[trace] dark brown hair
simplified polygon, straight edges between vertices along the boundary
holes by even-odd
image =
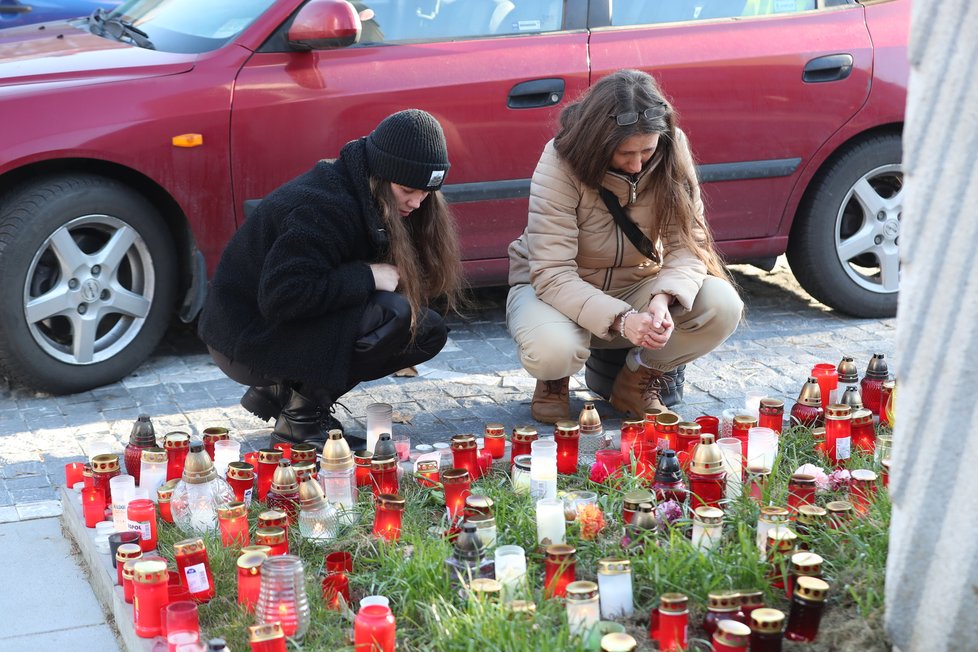
[[[702,261],[711,275],[731,280],[717,253],[708,226],[701,222],[697,213],[693,190],[698,182],[693,176],[691,161],[683,161],[687,148],[677,152],[677,114],[650,75],[639,70],[621,70],[602,78],[576,101],[566,107],[560,114],[560,127],[554,139],[555,149],[583,184],[598,189],[610,168],[614,153],[625,140],[636,135],[659,134],[656,155],[660,160],[650,179],[651,201],[657,214],[660,233],[652,234],[652,239],[659,247],[659,237],[666,226],[673,225],[681,243]],[[638,121],[629,125],[619,125],[616,116],[626,113],[638,113]],[[665,109],[649,119],[643,114],[648,109],[661,106]]]
[[[440,191],[431,192],[418,208],[407,217],[400,216],[390,182],[371,176],[370,187],[386,226],[390,242],[387,262],[397,267],[400,279],[398,290],[410,303],[412,311],[412,338],[416,331],[416,320],[419,309],[437,298],[443,298],[446,311],[458,311],[462,303],[463,276],[456,224]]]

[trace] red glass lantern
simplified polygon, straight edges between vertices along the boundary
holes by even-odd
[[[683,471],[688,470],[693,448],[699,443],[700,436],[704,431],[700,424],[693,422],[682,422],[677,425],[677,456]]]
[[[261,552],[248,552],[241,555],[237,561],[237,581],[238,593],[237,602],[249,612],[253,612],[258,599],[261,580],[260,573],[261,565],[268,556]]]
[[[808,504],[815,504],[816,481],[813,475],[794,473],[789,480],[787,505],[789,509],[796,511],[801,505]]]
[[[851,446],[857,450],[872,454],[875,450],[875,443],[876,435],[873,420],[873,416],[870,410],[863,408],[853,410],[851,421]]]
[[[470,477],[474,480],[480,478],[480,471],[478,463],[477,447],[477,443],[474,436],[470,434],[460,434],[452,437],[451,442],[451,448],[454,468],[465,468],[469,473]]]
[[[653,448],[658,448],[657,435],[655,425],[657,417],[664,411],[656,408],[650,408],[644,412],[643,423],[644,433],[643,440],[646,442],[650,442]]]
[[[144,559],[136,559],[130,560],[122,566],[122,584],[124,600],[127,604],[132,604],[134,591],[133,582],[135,564]]]
[[[249,641],[252,652],[287,652],[286,638],[280,622],[273,622],[265,624],[249,626]]]
[[[830,404],[826,410],[825,417],[825,447],[832,465],[840,465],[849,459],[851,451],[851,406],[839,404]]]
[[[291,461],[292,451],[292,444],[285,442],[275,442],[272,446],[273,449],[280,451],[282,455],[281,459],[287,459]]]
[[[713,434],[715,438],[719,433],[719,418],[711,415],[703,415],[694,419],[694,422],[701,426],[702,430],[702,434]]]
[[[364,449],[354,451],[353,456],[355,468],[355,483],[357,487],[371,486],[372,482],[371,472],[372,458],[372,452]]]
[[[167,471],[166,480],[180,479],[182,477],[184,465],[186,458],[189,453],[190,441],[190,434],[183,432],[172,432],[166,434],[164,440],[164,448],[167,453]]]
[[[117,548],[115,557],[117,574],[117,582],[120,587],[123,583],[123,572],[124,566],[127,561],[137,561],[141,559],[143,552],[137,543],[124,543]]]
[[[380,605],[369,605],[360,609],[354,620],[354,648],[356,652],[394,652],[396,639],[396,621],[389,607]]]
[[[371,459],[371,481],[375,499],[382,494],[395,494],[399,492],[399,485],[397,475],[397,467],[398,463],[396,457],[392,458],[378,459]]]
[[[289,553],[288,540],[286,530],[281,527],[260,527],[256,530],[254,540],[255,544],[269,547],[268,556],[274,556],[285,555]]]
[[[257,451],[250,451],[242,454],[242,461],[249,464],[254,468],[256,467],[259,455]]]
[[[605,482],[608,478],[620,476],[620,471],[623,464],[622,454],[619,450],[609,449],[600,449],[595,452],[595,462],[592,466],[590,471],[589,478],[591,481],[599,484]]]
[[[214,460],[215,444],[218,441],[230,439],[229,430],[224,427],[207,427],[202,432],[202,442],[205,450],[212,461]]]
[[[389,541],[396,541],[400,539],[402,519],[405,508],[405,500],[398,494],[385,494],[377,496],[375,515],[373,527],[373,535]]]
[[[821,579],[812,577],[798,577],[791,602],[791,607],[787,625],[784,635],[785,639],[792,641],[805,642],[811,642],[816,639],[818,630],[825,604],[825,599],[830,586]]]
[[[877,474],[871,470],[865,469],[852,470],[849,490],[850,500],[855,511],[861,514],[866,514],[869,510],[871,501],[874,499],[877,487]]]
[[[544,590],[544,595],[548,598],[566,596],[566,587],[575,580],[576,564],[575,554],[576,550],[573,546],[565,544],[553,544],[546,547]]]
[[[719,501],[723,499],[726,486],[726,473],[723,469],[723,460],[722,453],[714,441],[714,436],[710,434],[703,434],[699,443],[694,449],[688,474],[690,498],[690,509],[695,511],[697,507],[704,506],[719,507]]]
[[[577,422],[569,420],[557,421],[555,427],[554,438],[557,445],[556,462],[558,473],[568,475],[576,473],[578,465],[579,455],[580,427]]]
[[[250,538],[247,508],[243,502],[236,501],[217,508],[217,512],[222,544],[225,547],[238,547],[250,545]]]
[[[157,544],[157,521],[156,506],[150,499],[137,499],[129,502],[127,509],[128,530],[138,532],[140,536],[139,544],[142,551],[147,552],[156,548]]]
[[[880,392],[880,400],[879,421],[880,425],[890,425],[890,413],[892,409],[891,403],[893,390],[895,389],[895,381],[891,379],[887,379],[882,382]]]
[[[838,388],[838,372],[836,366],[830,363],[818,363],[812,369],[811,376],[815,378],[819,386],[823,410],[829,405],[832,399],[831,393]]]
[[[168,573],[165,561],[149,560],[142,560],[133,565],[133,595],[135,630],[138,637],[144,638],[152,638],[161,634],[161,616],[162,610],[168,602]]]
[[[454,521],[462,515],[466,499],[470,493],[471,481],[468,471],[464,469],[452,468],[441,472],[441,481],[444,491],[446,506],[450,520]]]
[[[633,452],[633,448],[638,438],[644,436],[644,420],[624,420],[621,427],[620,447],[623,463],[630,465]]]
[[[258,458],[256,470],[257,482],[257,497],[259,501],[265,501],[272,484],[275,471],[278,467],[278,463],[283,457],[282,450],[274,449],[260,449],[258,452]]]
[[[280,527],[287,531],[288,525],[288,516],[286,512],[274,509],[270,509],[260,513],[257,518],[258,528],[267,528]]]
[[[86,527],[89,528],[95,528],[96,524],[105,520],[106,503],[104,494],[101,489],[93,487],[87,487],[82,489],[81,493],[82,509]]]
[[[784,401],[776,398],[761,398],[759,406],[759,413],[758,426],[765,427],[773,430],[779,434],[782,432],[784,417]]]
[[[216,595],[213,577],[210,567],[208,556],[203,540],[198,537],[183,540],[174,544],[174,557],[181,580],[181,584],[186,587],[193,599],[199,602],[207,602]]]
[[[485,447],[494,459],[499,459],[503,457],[505,452],[505,428],[503,424],[495,423],[490,423],[485,425],[484,436]]]
[[[736,415],[733,419],[732,424],[731,437],[738,439],[741,443],[741,454],[742,466],[746,469],[748,457],[748,453],[749,433],[750,429],[757,426],[757,419],[751,415]]]
[[[537,440],[538,436],[537,430],[530,426],[518,426],[513,429],[512,436],[511,465],[517,456],[526,454],[527,455],[531,454],[531,443]]]
[[[792,425],[802,425],[812,428],[818,425],[823,421],[824,411],[822,407],[822,398],[821,391],[816,377],[810,376],[802,388],[798,398],[790,413]]]
[[[656,416],[654,429],[656,440],[656,448],[660,450],[668,449],[677,450],[678,444],[678,425],[680,421],[680,417],[676,414],[672,412],[665,412]]]
[[[297,522],[298,514],[299,488],[297,476],[290,460],[282,459],[275,470],[272,482],[268,491],[266,501],[271,509],[283,512],[288,515],[288,524],[293,525]]]
[[[865,374],[860,383],[863,406],[868,409],[875,415],[880,415],[882,391],[882,384],[889,379],[888,367],[884,354],[878,353],[873,355],[869,363]]]
[[[110,479],[121,474],[119,459],[118,454],[101,454],[93,457],[91,463],[93,474],[93,487],[102,492],[104,501],[106,505],[111,505]]]
[[[667,593],[660,596],[660,607],[652,609],[651,616],[649,634],[650,639],[658,642],[658,649],[663,652],[680,652],[688,647],[688,622],[689,618],[688,605],[688,597],[679,593]]]
[[[142,451],[147,448],[152,448],[157,446],[154,428],[149,415],[143,414],[138,416],[131,429],[129,440],[124,452],[124,460],[127,473],[133,477],[138,486],[140,482]],[[68,484],[69,488],[73,485]]]
[[[251,503],[255,482],[255,474],[253,465],[246,462],[232,462],[228,464],[226,476],[228,484],[234,492],[236,501],[244,503],[247,507]]]
[[[171,508],[171,498],[175,488],[179,480],[172,480],[166,482],[157,489],[157,503],[159,511],[159,518],[164,522],[172,524],[173,520]]]

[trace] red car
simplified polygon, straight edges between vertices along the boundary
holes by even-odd
[[[445,127],[453,166],[445,191],[460,221],[466,267],[473,284],[505,284],[508,245],[525,227],[530,174],[563,106],[600,76],[628,66],[653,72],[676,105],[700,165],[709,222],[728,260],[766,266],[785,251],[799,281],[813,296],[840,311],[860,317],[894,314],[899,276],[898,241],[902,201],[901,136],[906,91],[909,2],[902,0],[511,0],[242,0],[192,3],[181,0],[130,0],[109,14],[0,31],[0,104],[5,126],[0,153],[0,372],[19,383],[56,394],[79,391],[120,379],[150,355],[176,310],[184,321],[194,319],[223,246],[245,216],[247,206],[403,107],[420,107],[435,114]]]

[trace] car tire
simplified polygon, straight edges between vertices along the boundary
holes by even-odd
[[[163,337],[176,305],[176,262],[173,242],[159,213],[145,197],[115,180],[89,175],[66,175],[39,180],[3,198],[0,204],[0,318],[0,370],[9,380],[52,394],[74,393],[118,381],[145,360]]]
[[[863,318],[893,317],[896,313],[899,282],[899,229],[903,197],[902,150],[900,134],[885,134],[871,137],[852,146],[835,158],[814,182],[802,203],[790,233],[786,254],[790,267],[802,287],[815,299],[845,314]]]

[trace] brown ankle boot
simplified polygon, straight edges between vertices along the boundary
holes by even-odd
[[[626,362],[617,375],[612,388],[610,403],[613,407],[623,413],[629,413],[637,418],[643,418],[646,410],[655,408],[664,411],[669,410],[661,399],[661,393],[668,393],[668,386],[669,378],[664,372],[639,365],[638,370],[632,371]]]
[[[537,381],[531,404],[531,416],[539,422],[553,424],[561,420],[569,419],[569,376],[560,379],[545,381],[541,380]]]

